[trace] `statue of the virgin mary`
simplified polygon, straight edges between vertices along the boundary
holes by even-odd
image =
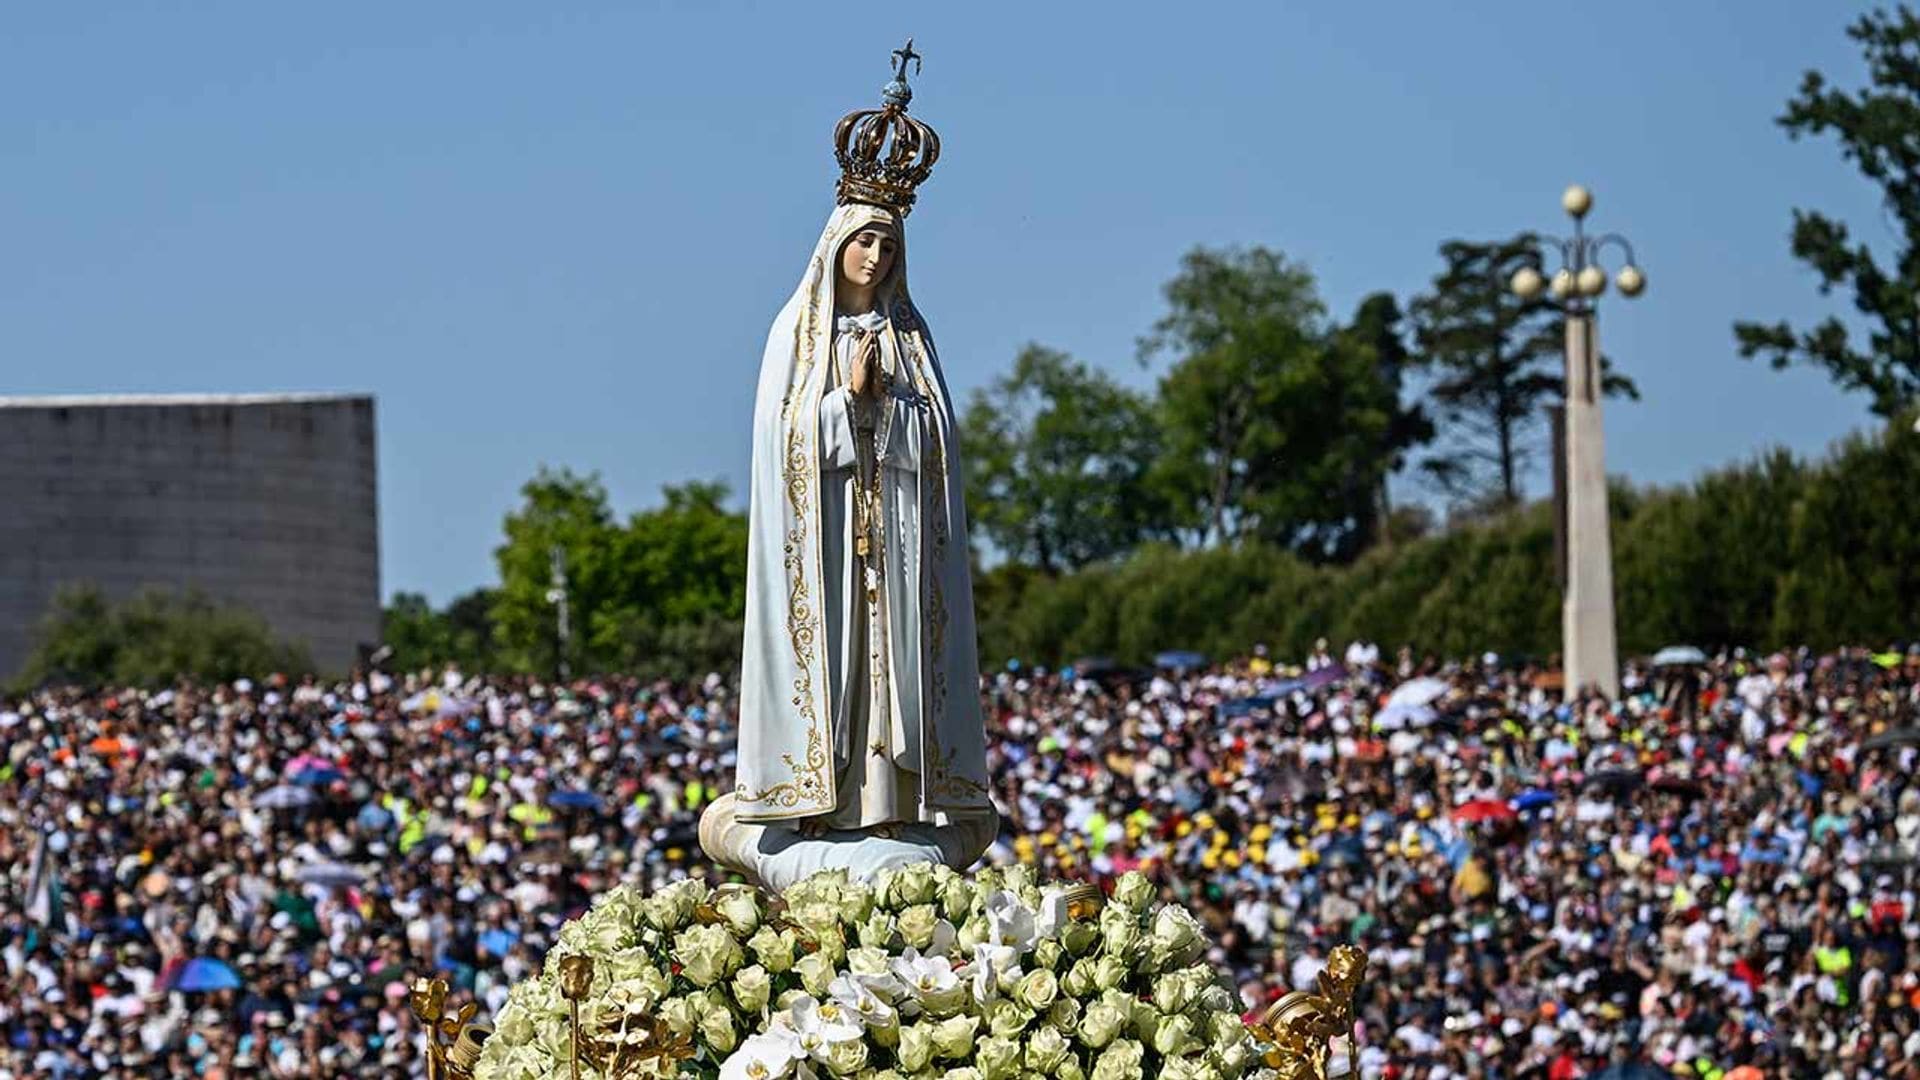
[[[945,843],[943,858],[971,860],[991,834],[966,527],[955,415],[930,332],[908,289],[904,221],[940,150],[932,128],[907,115],[909,41],[879,109],[851,113],[837,125],[838,199],[796,289],[773,323],[762,358],[754,416],[748,578],[736,788],[712,823],[703,822],[703,843],[722,862],[738,842],[708,841],[707,832],[739,824],[783,823],[780,831],[842,842],[865,837],[925,843],[950,830],[985,835],[968,855]]]

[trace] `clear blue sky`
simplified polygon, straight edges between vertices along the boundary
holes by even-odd
[[[1595,226],[1632,237],[1651,281],[1644,298],[1603,308],[1603,345],[1646,398],[1607,417],[1611,470],[1640,482],[1673,483],[1776,443],[1815,453],[1869,416],[1813,372],[1781,374],[1736,359],[1728,327],[1741,316],[1809,317],[1830,310],[1785,248],[1791,206],[1822,206],[1881,239],[1883,215],[1829,142],[1790,143],[1771,121],[1809,65],[1856,84],[1861,66],[1843,32],[1854,3],[1624,1],[1607,4],[1013,4],[880,5],[629,3],[44,4],[10,10],[0,61],[0,393],[351,390],[378,395],[385,592],[420,589],[438,601],[495,579],[491,553],[520,484],[543,463],[601,472],[621,513],[653,503],[663,482],[746,476],[752,385],[767,324],[796,282],[831,201],[830,127],[845,109],[875,103],[891,50],[910,32],[927,57],[914,105],[947,145],[911,223],[914,283],[960,394],[1001,372],[1027,340],[1063,348],[1145,386],[1133,344],[1160,312],[1159,288],[1193,245],[1266,244],[1307,262],[1338,315],[1371,290],[1417,291],[1438,270],[1438,242],[1561,227],[1558,192],[1575,179],[1596,190]]]

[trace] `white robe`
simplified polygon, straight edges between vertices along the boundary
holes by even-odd
[[[739,756],[735,793],[741,820],[763,822],[825,816],[830,825],[852,827],[894,822],[945,824],[951,817],[989,811],[966,532],[954,414],[930,337],[906,290],[905,244],[898,217],[883,209],[856,204],[838,208],[815,249],[808,273],[769,333],[756,402]],[[881,289],[883,360],[894,377],[891,392],[857,416],[845,388],[844,344],[835,328],[831,266],[848,238],[878,221],[890,224],[899,243],[894,268]],[[854,553],[852,502],[856,483],[870,481],[877,465],[881,482],[880,530],[870,576]]]
[[[921,446],[928,434],[920,412],[926,406],[901,372],[899,358],[886,348],[885,317],[874,311],[863,318],[843,316],[835,319],[834,363],[821,407],[822,512],[825,567],[840,569],[841,588],[829,587],[824,602],[836,736],[835,761],[839,775],[838,804],[827,822],[847,829],[918,819],[920,730],[908,724],[897,699],[901,688],[919,684],[918,626],[895,618],[917,593],[919,562],[902,556],[915,548],[919,530]],[[847,386],[857,357],[853,326],[881,332],[881,369],[886,391],[861,397]],[[878,470],[878,523],[858,522],[853,505],[872,492]],[[855,555],[860,526],[865,524],[875,557],[863,559]]]

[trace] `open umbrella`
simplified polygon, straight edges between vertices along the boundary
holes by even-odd
[[[239,989],[243,984],[238,974],[226,962],[210,957],[198,957],[188,961],[178,971],[173,982],[173,990],[185,993],[192,993]]]
[[[1207,657],[1201,653],[1189,650],[1175,650],[1158,653],[1153,662],[1158,667],[1182,671],[1201,668],[1207,665]]]
[[[495,928],[484,931],[478,935],[477,944],[495,957],[501,957],[511,950],[518,940],[517,935],[505,929]]]
[[[1446,693],[1449,685],[1443,680],[1431,677],[1420,677],[1409,680],[1398,687],[1389,696],[1387,704],[1389,708],[1396,706],[1426,706]]]
[[[1535,788],[1524,791],[1514,797],[1510,805],[1517,811],[1523,812],[1532,810],[1552,804],[1555,800],[1553,793],[1547,790]]]
[[[1510,819],[1516,816],[1515,810],[1505,802],[1494,799],[1479,799],[1462,804],[1454,810],[1453,816],[1456,821],[1465,822],[1475,822]]]
[[[1700,780],[1679,776],[1664,776],[1650,784],[1653,789],[1690,799],[1702,797],[1705,793],[1705,786]]]
[[[583,790],[559,790],[550,795],[548,801],[550,805],[568,809],[598,809],[601,804],[599,797],[591,792]]]
[[[1120,667],[1113,659],[1105,657],[1084,657],[1074,662],[1071,666],[1077,676],[1083,678],[1096,678],[1121,671]]]
[[[333,862],[323,862],[304,867],[297,872],[296,876],[301,882],[328,886],[357,885],[364,881],[365,876],[361,871],[343,863]]]
[[[345,778],[345,773],[339,769],[331,766],[307,766],[291,776],[293,783],[306,786],[325,786]]]
[[[328,759],[319,755],[308,753],[303,753],[290,760],[284,768],[284,775],[291,776],[310,768],[333,768],[333,763]]]
[[[1321,667],[1310,672],[1302,680],[1304,688],[1311,690],[1317,690],[1347,678],[1350,673],[1343,665],[1335,663]]]
[[[252,801],[254,806],[269,809],[286,809],[306,807],[315,802],[317,798],[309,788],[292,785],[282,784],[270,788]]]
[[[1589,775],[1586,780],[1586,787],[1607,791],[1616,794],[1629,792],[1639,787],[1643,781],[1643,775],[1636,770],[1615,768],[1599,770]]]
[[[1704,664],[1708,661],[1703,651],[1693,646],[1677,645],[1661,649],[1651,658],[1654,667],[1678,666]]]
[[[1405,728],[1422,728],[1432,725],[1438,716],[1430,705],[1404,705],[1390,704],[1374,717],[1375,728],[1382,731],[1398,731]]]
[[[102,756],[114,756],[123,752],[125,747],[119,738],[111,736],[101,736],[95,738],[88,744],[91,751]]]
[[[1363,842],[1357,835],[1351,835],[1343,840],[1333,842],[1327,846],[1321,854],[1322,863],[1329,867],[1351,867],[1365,865],[1366,857]]]

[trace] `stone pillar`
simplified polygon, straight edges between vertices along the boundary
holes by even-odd
[[[1566,319],[1567,392],[1565,410],[1567,574],[1563,599],[1563,656],[1566,697],[1572,699],[1583,687],[1596,686],[1611,699],[1619,694],[1607,485],[1601,412],[1600,361],[1594,315],[1591,311],[1570,313]]]

